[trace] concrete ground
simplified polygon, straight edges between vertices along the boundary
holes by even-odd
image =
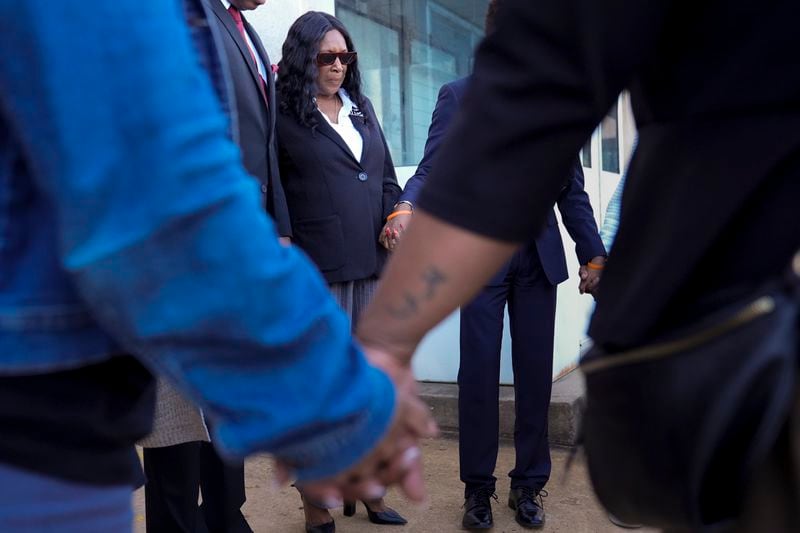
[[[331,511],[339,533],[358,533],[382,531],[389,533],[445,533],[461,531],[463,487],[458,478],[458,446],[455,440],[444,438],[424,442],[425,472],[429,494],[429,502],[422,506],[411,505],[391,491],[386,501],[408,519],[408,525],[401,527],[377,526],[369,523],[363,505],[359,504],[356,516],[349,518],[343,516],[340,509]],[[549,495],[544,501],[548,521],[543,532],[582,533],[618,533],[624,530],[612,525],[596,500],[588,476],[586,466],[579,456],[569,472],[565,472],[565,463],[569,454],[567,449],[557,448],[552,451],[553,461],[553,473],[547,488]],[[244,507],[244,512],[255,533],[304,533],[303,514],[299,497],[294,489],[288,487],[278,490],[271,489],[271,463],[266,457],[256,457],[246,464],[246,481],[248,500]],[[507,473],[513,467],[514,455],[512,445],[501,445],[496,474],[499,501],[493,504],[496,533],[506,533],[527,531],[516,524],[507,503],[509,489]],[[134,494],[135,533],[145,533],[143,490]],[[642,533],[648,533],[654,530],[640,529]]]

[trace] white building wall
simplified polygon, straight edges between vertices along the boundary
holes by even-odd
[[[289,28],[298,17],[308,11],[322,11],[334,14],[335,10],[335,0],[269,0],[266,4],[253,11],[245,12],[246,18],[257,31],[263,42],[273,64],[277,64],[281,57],[281,49]]]

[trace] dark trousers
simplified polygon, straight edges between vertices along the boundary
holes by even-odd
[[[200,449],[200,442],[190,442],[173,446],[157,448],[144,448],[143,453],[144,470],[147,481],[145,485],[146,529],[148,533],[198,533],[202,523],[198,508],[198,500],[200,481],[199,469]]]
[[[147,480],[145,487],[147,533],[253,533],[241,511],[245,498],[244,465],[230,465],[222,461],[210,443],[191,442],[168,447],[144,449],[144,467]],[[198,508],[198,492],[202,492],[203,504]]]
[[[515,390],[515,419],[514,439],[516,456],[515,467],[509,474],[512,488],[525,487],[541,489],[549,479],[551,468],[548,438],[548,411],[552,382],[556,289],[547,279],[541,265],[535,246],[532,242],[512,257],[511,261],[478,295],[473,301],[461,309],[459,389],[459,445],[461,480],[465,483],[466,496],[479,487],[494,487],[496,480],[494,474],[498,450],[500,357],[505,306],[508,302]]]
[[[200,453],[200,485],[203,498],[201,509],[204,518],[208,533],[253,533],[241,510],[246,500],[245,487],[245,473],[243,464],[232,465],[223,461],[210,443],[202,442]]]

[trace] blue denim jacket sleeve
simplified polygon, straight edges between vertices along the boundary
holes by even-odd
[[[260,209],[257,185],[240,166],[237,148],[226,137],[226,121],[193,49],[177,2],[129,0],[110,2],[56,2],[28,0],[0,5],[0,112],[26,153],[31,176],[58,215],[62,263],[99,322],[123,344],[159,372],[168,375],[214,419],[217,444],[224,453],[237,458],[256,451],[271,452],[297,467],[300,480],[329,476],[351,465],[371,449],[386,431],[394,410],[394,389],[385,374],[369,366],[349,336],[349,325],[311,263],[297,249],[280,247],[273,225]]]

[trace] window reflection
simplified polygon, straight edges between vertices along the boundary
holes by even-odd
[[[581,162],[584,167],[588,168],[592,168],[592,138],[591,135],[581,150],[580,154],[581,158]]]
[[[336,4],[336,13],[351,33],[359,54],[359,65],[365,84],[365,92],[372,100],[383,128],[396,165],[416,165],[422,156],[432,113],[440,87],[445,83],[465,76],[471,73],[474,49],[483,37],[483,26],[488,0],[338,0]]]
[[[608,172],[620,174],[619,138],[618,109],[616,102],[604,118],[600,126],[601,138],[602,170]]]

